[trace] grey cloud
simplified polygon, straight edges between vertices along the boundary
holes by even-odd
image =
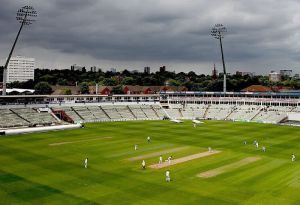
[[[292,0],[282,1],[271,0],[235,1],[224,1],[218,0],[206,1],[202,0],[198,1],[188,0],[184,1],[176,0],[116,0],[112,1],[106,0],[57,0],[49,1],[43,0],[35,1],[30,1],[39,14],[35,24],[23,30],[19,46],[32,47],[46,51],[49,56],[56,56],[56,52],[61,56],[82,56],[81,60],[93,58],[97,63],[102,61],[117,62],[125,61],[134,65],[138,62],[142,62],[146,65],[155,62],[166,63],[175,62],[182,67],[191,63],[206,65],[220,60],[220,54],[218,41],[210,36],[210,30],[215,23],[222,23],[227,26],[228,31],[224,39],[224,46],[226,62],[229,66],[255,69],[259,72],[268,72],[269,67],[264,67],[267,62],[276,69],[283,65],[278,62],[284,62],[286,66],[296,68],[298,73],[300,64],[298,56],[300,52],[298,31],[300,26],[298,11],[300,7],[300,3]],[[19,7],[24,6],[15,0],[0,0],[1,5],[6,5],[0,7],[0,26],[2,30],[0,41],[0,58],[5,58],[19,26],[15,19],[15,13]],[[210,73],[211,68],[203,67],[201,72]],[[37,52],[28,50],[24,55],[30,55]],[[47,62],[43,57],[44,65],[51,65],[51,61]],[[75,62],[68,62],[69,66]],[[66,66],[66,62],[61,62]]]

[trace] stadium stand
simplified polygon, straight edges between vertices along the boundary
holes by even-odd
[[[136,118],[137,119],[141,120],[145,120],[148,119],[146,115],[142,109],[140,105],[130,105],[128,106],[129,108],[132,112]]]
[[[62,110],[71,118],[72,118],[75,123],[78,122],[83,121],[83,118],[78,115],[79,114],[75,112],[72,108],[73,107],[62,107],[64,106],[58,108],[58,107],[51,108],[54,110]]]
[[[38,112],[37,110],[30,108],[12,108],[11,111],[21,118],[28,122],[30,126],[35,126],[40,125],[38,126],[50,125],[58,122],[50,113],[46,112]]]
[[[0,126],[1,128],[18,127],[22,127],[29,126],[30,124],[29,122],[24,119],[20,117],[9,109],[0,109],[0,122],[1,120]]]
[[[253,105],[239,105],[241,106],[236,106],[233,111],[227,118],[228,120],[239,121],[251,121],[260,111],[262,107],[261,106]]]

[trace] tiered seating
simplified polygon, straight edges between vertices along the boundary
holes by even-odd
[[[183,116],[182,118],[185,119],[194,119],[195,118],[194,111],[193,109],[189,108],[184,108],[186,109],[182,109],[181,112]]]
[[[132,114],[127,106],[125,106],[121,105],[123,106],[115,106],[115,107],[117,111],[122,117],[124,119],[131,120],[135,119],[135,115],[134,117],[133,114]]]
[[[139,105],[129,105],[130,110],[131,110],[138,120],[139,119],[147,119],[147,117],[141,108],[141,106]]]
[[[57,121],[50,113],[46,112],[40,112],[40,113],[33,109],[29,108],[15,108],[11,110],[16,113],[24,119],[30,122],[31,124],[36,125],[47,125],[55,123],[57,123]]]
[[[166,115],[163,109],[158,105],[152,105],[152,109],[156,112],[159,117],[159,119],[163,119]]]
[[[84,121],[94,121],[96,118],[93,114],[87,107],[83,106],[74,106],[73,109],[74,110],[82,117]]]
[[[204,115],[208,107],[208,105],[202,104],[187,104],[186,109],[190,109],[193,110],[193,118],[204,118]]]
[[[79,115],[75,112],[74,111],[71,107],[61,107],[59,108],[52,108],[55,110],[63,110],[68,116],[72,118],[74,122],[79,122],[83,120]]]
[[[169,115],[171,119],[181,119],[182,117],[182,116],[179,109],[167,109],[166,111]]]
[[[105,105],[101,106],[103,110],[107,113],[111,120],[118,120],[122,119],[122,116],[120,114],[113,105]]]
[[[141,108],[146,115],[149,119],[160,119],[152,108],[151,105],[141,105]]]
[[[87,107],[91,113],[95,116],[97,122],[98,121],[106,121],[110,120],[100,107],[96,106],[89,106]]]
[[[8,109],[0,109],[0,127],[3,128],[16,127],[25,126],[29,126],[30,124],[30,123],[21,118],[10,110]]]
[[[290,107],[266,107],[262,109],[259,114],[255,116],[252,120],[252,121],[270,123],[278,123],[286,117],[287,117],[287,112],[289,112],[293,109]]]
[[[207,113],[205,117],[209,119],[213,119],[222,120],[226,119],[226,118],[232,111],[234,107],[233,105],[219,104],[212,104],[208,109]]]
[[[234,111],[226,118],[230,120],[245,121],[249,121],[256,115],[260,112],[261,106],[253,105],[239,105],[241,106],[236,106],[234,110]]]

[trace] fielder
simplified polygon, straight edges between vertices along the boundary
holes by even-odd
[[[166,182],[170,182],[170,171],[168,169],[166,172]]]
[[[134,150],[137,150],[138,149],[138,145],[136,144],[135,143]]]
[[[256,140],[256,145],[255,143],[256,149],[258,149],[259,145],[257,141]]]
[[[159,164],[162,164],[163,162],[162,154],[161,156],[160,154],[159,160]]]
[[[147,138],[147,142],[150,143],[151,141],[151,139],[149,135]]]
[[[146,169],[146,164],[144,159],[142,162],[142,169]]]
[[[263,153],[264,152],[266,152],[266,149],[264,145],[262,148]]]
[[[208,147],[208,151],[211,152],[212,152],[212,148],[210,147]]]
[[[291,160],[293,161],[291,162],[294,162],[296,158],[295,155],[296,154],[292,154]]]
[[[88,166],[88,159],[87,157],[84,161],[84,167],[87,168]]]
[[[168,163],[171,164],[172,156],[169,156],[168,159]]]

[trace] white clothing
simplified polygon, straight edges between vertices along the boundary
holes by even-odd
[[[142,168],[145,168],[146,164],[144,160],[142,162]]]
[[[166,171],[166,181],[169,182],[170,182],[170,171]]]
[[[159,158],[159,163],[160,165],[163,161],[163,159],[161,155]]]
[[[88,158],[86,158],[84,162],[84,165],[86,169],[88,165]]]
[[[170,165],[171,163],[171,161],[172,157],[170,157],[172,156],[168,157],[168,161]]]
[[[138,145],[135,145],[134,148],[136,151],[138,149]]]
[[[292,161],[295,161],[296,158],[294,154],[292,156]]]

